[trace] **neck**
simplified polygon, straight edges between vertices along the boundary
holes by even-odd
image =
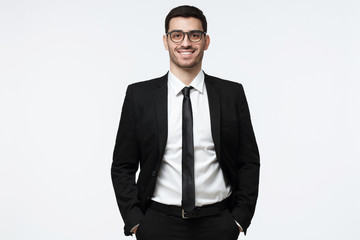
[[[172,64],[170,64],[170,71],[187,86],[191,84],[191,83],[201,70],[201,64],[199,64],[196,66],[192,68],[180,68],[176,66],[172,66]]]

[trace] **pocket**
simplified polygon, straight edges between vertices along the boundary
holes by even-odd
[[[136,239],[139,239],[140,232],[141,226],[140,228],[141,224],[140,223],[135,234]]]
[[[235,228],[236,231],[238,235],[240,234],[240,230],[239,227],[236,222],[230,211],[231,210],[227,210],[229,220],[232,227]]]
[[[147,210],[139,225],[135,235],[136,237],[136,239],[141,239],[141,236],[142,230],[145,224],[146,227],[146,221],[148,214],[149,210],[148,212]]]

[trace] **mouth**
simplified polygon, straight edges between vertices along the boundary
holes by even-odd
[[[195,52],[195,51],[196,50],[178,50],[177,52],[182,56],[187,56],[185,57],[190,56]]]

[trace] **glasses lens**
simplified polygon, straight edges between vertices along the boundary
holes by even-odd
[[[184,33],[181,31],[173,31],[170,35],[171,40],[174,42],[180,42],[182,41],[184,37]]]
[[[202,32],[200,31],[190,31],[189,33],[189,37],[190,41],[195,42],[197,42],[201,40],[202,36]]]

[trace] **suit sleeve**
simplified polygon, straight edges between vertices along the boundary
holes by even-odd
[[[126,235],[131,235],[130,231],[132,227],[139,223],[143,216],[143,214],[139,207],[140,202],[138,198],[138,188],[136,184],[135,177],[139,163],[139,152],[136,135],[136,121],[134,111],[134,102],[131,84],[127,90],[123,106],[113,154],[113,160],[111,170],[111,175],[114,189],[119,209],[125,224],[124,229]]]
[[[232,214],[237,222],[241,225],[245,234],[248,227],[254,214],[258,194],[259,176],[260,162],[259,153],[253,129],[251,122],[249,109],[243,88],[240,84],[239,87],[239,91],[240,101],[237,108],[238,109],[239,127],[239,155],[236,173],[237,175],[237,185],[233,192],[235,195],[235,207],[232,211]]]

